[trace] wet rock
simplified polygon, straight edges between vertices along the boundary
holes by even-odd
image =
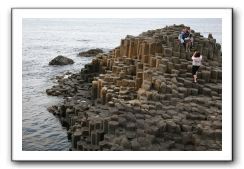
[[[91,57],[89,56],[95,56],[100,53],[104,53],[102,49],[97,48],[95,49],[91,49],[87,51],[83,52],[81,52],[80,51],[79,56]]]
[[[56,57],[48,63],[50,64],[48,65],[64,65],[73,64],[74,62],[72,59],[65,57],[61,55],[60,55]]]
[[[56,106],[51,106],[52,107],[48,107],[47,111],[48,109],[49,112],[55,114],[53,115],[58,115],[59,114],[58,107]]]

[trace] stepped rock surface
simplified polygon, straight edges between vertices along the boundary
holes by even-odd
[[[60,118],[62,125],[66,127],[68,132],[68,138],[71,139],[72,146],[71,151],[118,151],[122,150],[147,151],[201,151],[222,150],[222,62],[221,45],[217,43],[214,38],[205,38],[197,32],[192,31],[194,39],[194,44],[190,52],[185,52],[184,47],[178,44],[177,38],[184,25],[173,25],[160,29],[144,32],[138,36],[129,36],[121,40],[121,45],[107,53],[99,54],[77,74],[71,74],[57,77],[59,83],[46,91],[48,95],[61,96],[65,97],[63,103],[48,108],[49,111]],[[196,49],[203,54],[203,61],[198,73],[198,83],[192,83],[192,76],[191,72],[192,62],[191,57]]]

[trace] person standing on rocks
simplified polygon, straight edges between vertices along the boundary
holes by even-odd
[[[185,31],[185,27],[184,30],[183,28],[178,37],[179,42],[182,44],[184,43],[185,33],[186,29]]]
[[[186,52],[190,51],[189,46],[191,46],[191,40],[193,39],[190,35],[190,29],[188,28],[184,28],[179,35],[178,40],[179,38],[180,43],[183,44],[184,48],[185,48]]]
[[[190,32],[190,28],[185,28],[185,33],[183,39],[184,37],[184,45],[186,52],[190,52],[190,48],[193,41],[192,33],[191,35]]]
[[[190,50],[193,46],[193,40],[194,42],[193,35],[191,33],[189,36],[190,40],[189,45],[190,43]]]
[[[193,82],[196,83],[197,81],[197,72],[200,66],[201,66],[202,56],[200,53],[201,52],[195,51],[192,57],[192,61],[193,59],[192,64],[192,68]]]

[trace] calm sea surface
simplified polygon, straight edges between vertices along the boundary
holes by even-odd
[[[23,48],[22,50],[23,54],[22,58],[23,66],[22,70],[23,82],[23,97],[22,132],[22,146],[23,150],[32,151],[48,151],[69,150],[70,144],[67,139],[67,135],[66,131],[60,124],[59,120],[47,111],[47,107],[61,102],[63,98],[59,97],[46,96],[45,90],[55,84],[54,77],[62,74],[68,71],[74,72],[78,72],[86,63],[90,62],[92,58],[82,58],[77,56],[78,53],[92,48],[100,48],[106,51],[112,49],[120,44],[120,39],[125,37],[127,34],[132,35],[137,35],[150,29],[156,29],[161,28],[167,25],[180,24],[184,24],[189,26],[196,31],[206,36],[211,32],[218,42],[222,43],[222,34],[221,19],[23,19]],[[64,66],[49,66],[48,62],[58,55],[63,55],[73,59],[76,64]]]

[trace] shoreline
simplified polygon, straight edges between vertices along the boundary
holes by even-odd
[[[204,38],[201,34],[193,31],[194,41],[193,49],[189,52],[185,52],[184,48],[177,44],[175,40],[184,25],[175,25],[160,29],[144,32],[137,37],[129,36],[121,40],[121,45],[110,52],[98,55],[78,73],[58,79],[58,85],[46,90],[48,95],[59,96],[63,96],[64,102],[60,105],[56,105],[49,108],[49,111],[58,116],[63,126],[67,128],[68,136],[72,144],[71,151],[104,151],[113,150],[120,151],[124,150],[145,151],[193,151],[222,150],[222,70],[221,45],[217,43],[215,39]],[[193,84],[191,80],[191,57],[195,49],[199,50],[203,55],[203,63],[198,74],[199,79],[197,84]]]

